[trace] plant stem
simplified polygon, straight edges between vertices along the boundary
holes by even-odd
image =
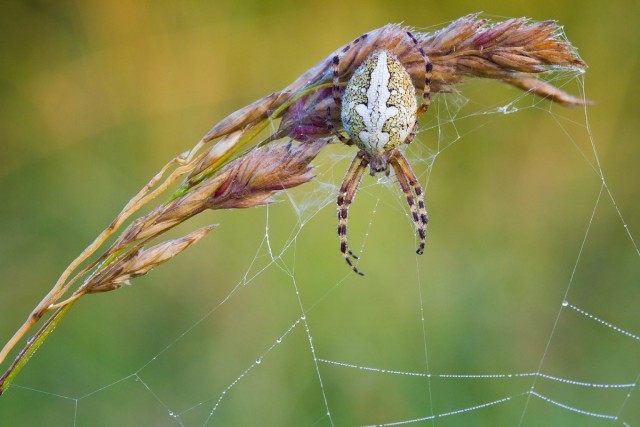
[[[74,304],[76,300],[72,300],[68,304],[57,310],[27,344],[23,350],[18,355],[13,363],[0,379],[0,395],[2,395],[29,360],[42,344]],[[33,323],[27,322],[13,337],[18,336],[17,342],[37,320],[30,317]],[[18,335],[22,330],[22,334]]]

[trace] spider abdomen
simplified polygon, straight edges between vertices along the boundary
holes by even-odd
[[[384,50],[373,53],[359,66],[347,84],[342,102],[341,117],[345,131],[357,146],[365,152],[371,163],[372,173],[386,168],[386,161],[391,151],[406,141],[411,133],[416,121],[416,92],[408,72],[394,55]]]

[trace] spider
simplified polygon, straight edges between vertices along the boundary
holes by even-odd
[[[418,118],[429,108],[432,63],[414,36],[406,32],[425,64],[425,78],[422,90],[422,103],[418,108],[416,100],[416,90],[406,69],[397,57],[387,50],[377,50],[365,59],[349,79],[342,99],[339,87],[339,69],[341,57],[354,45],[365,39],[366,35],[357,38],[333,57],[333,98],[336,105],[341,108],[341,120],[348,138],[335,130],[330,118],[330,107],[327,108],[327,124],[330,132],[346,145],[356,145],[359,149],[344,178],[337,197],[338,213],[338,232],[341,252],[345,260],[354,272],[362,276],[362,272],[355,266],[352,259],[359,259],[350,249],[347,240],[347,219],[348,209],[354,198],[366,167],[369,166],[371,177],[380,172],[390,173],[390,166],[394,171],[398,182],[405,195],[420,241],[416,254],[423,254],[425,245],[427,217],[422,188],[408,161],[399,150],[400,145],[411,143],[418,129]],[[418,206],[416,210],[415,199]]]

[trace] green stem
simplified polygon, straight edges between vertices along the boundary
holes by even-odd
[[[4,393],[33,355],[44,342],[73,305],[75,300],[70,302],[56,311],[30,340],[22,351],[18,355],[13,363],[0,379],[0,396]]]

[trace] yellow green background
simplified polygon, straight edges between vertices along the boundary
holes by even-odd
[[[354,248],[365,248],[359,265],[366,275],[363,279],[349,272],[339,254],[333,197],[354,149],[331,145],[317,160],[319,180],[279,196],[280,204],[242,211],[205,213],[178,231],[214,222],[221,224],[203,242],[129,287],[81,300],[0,400],[0,425],[17,426],[234,425],[347,426],[402,421],[451,412],[507,397],[508,402],[416,425],[459,426],[523,425],[602,426],[640,424],[640,389],[593,389],[538,378],[535,392],[578,409],[621,417],[617,422],[576,413],[532,397],[524,410],[533,378],[459,379],[434,378],[440,374],[513,374],[539,371],[549,375],[592,383],[633,383],[640,373],[640,343],[560,305],[570,282],[569,302],[631,333],[640,334],[640,258],[606,189],[592,217],[601,185],[591,144],[595,144],[606,182],[637,246],[640,242],[639,59],[638,2],[516,1],[474,2],[376,1],[261,1],[155,2],[129,1],[12,1],[3,3],[0,24],[0,343],[7,340],[64,269],[166,161],[191,147],[211,126],[231,112],[287,84],[339,46],[364,32],[397,21],[430,32],[461,16],[482,10],[493,20],[524,16],[537,20],[557,19],[589,67],[585,76],[560,80],[566,90],[595,100],[586,120],[583,109],[568,110],[528,97],[520,98],[515,114],[485,114],[521,96],[516,90],[494,82],[467,82],[459,95],[438,96],[408,154],[426,189],[430,221],[427,254],[415,257],[415,238],[403,199],[393,180],[366,179],[350,213],[350,237]],[[319,364],[320,384],[306,326],[317,358],[397,371],[431,373],[433,380]],[[303,313],[307,316],[248,373],[241,376]],[[207,416],[221,393],[239,377],[209,421]],[[446,107],[463,106],[453,123]]]

